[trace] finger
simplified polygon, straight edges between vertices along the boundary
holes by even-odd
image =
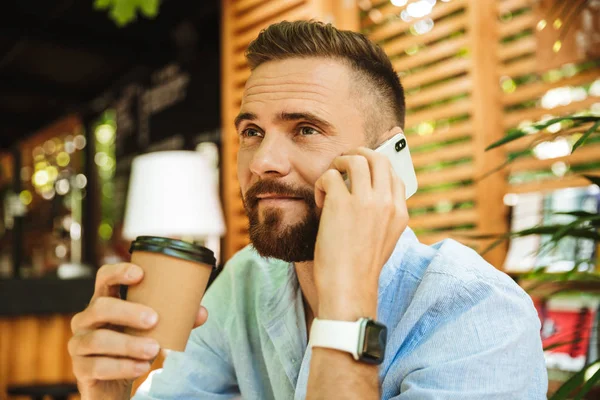
[[[126,358],[115,358],[100,356],[92,356],[84,357],[76,356],[73,361],[73,369],[77,379],[82,381],[89,380],[107,380],[130,379],[134,379],[141,376],[150,370],[151,364],[147,361],[134,360]]]
[[[327,194],[336,193],[337,196],[349,195],[348,191],[341,174],[337,169],[329,169],[315,182],[315,200],[316,204],[319,208],[323,207],[325,200]]]
[[[343,174],[346,173],[350,181],[352,193],[358,193],[366,191],[372,187],[371,178],[371,174],[368,162],[363,156],[357,155],[343,155],[335,158],[330,166]]]
[[[196,318],[194,325],[194,328],[202,325],[207,322],[208,316],[208,312],[206,308],[202,306],[201,306]]]
[[[158,316],[154,310],[144,305],[110,297],[98,297],[92,301],[88,308],[80,313],[75,315],[71,324],[73,332],[76,333],[81,330],[95,329],[104,326],[108,324],[120,326],[130,327],[138,329],[149,329],[157,323]]]
[[[364,157],[368,163],[373,188],[381,193],[381,190],[391,194],[390,176],[393,171],[391,163],[387,156],[365,147],[360,147],[348,153]]]
[[[100,329],[89,331],[83,334],[73,336],[68,345],[68,349],[71,356],[88,356],[95,355],[108,356],[106,355],[146,360],[153,360],[157,355],[160,348],[158,342],[154,339],[138,337],[133,336],[107,329]]]
[[[404,183],[400,177],[395,174],[391,174],[391,183],[396,215],[408,221],[408,213],[406,201],[406,191]]]
[[[120,264],[104,265],[98,271],[96,277],[94,298],[108,296],[116,297],[118,293],[119,285],[131,285],[139,282],[143,277],[143,269],[134,264],[128,263],[118,263]]]

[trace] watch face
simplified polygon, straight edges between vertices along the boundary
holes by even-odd
[[[360,360],[371,364],[380,364],[383,362],[387,338],[387,329],[384,325],[371,320],[369,320],[366,325],[362,353],[360,356]]]

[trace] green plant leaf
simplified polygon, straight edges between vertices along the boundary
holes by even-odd
[[[589,392],[600,379],[600,369],[598,369],[585,383],[581,389],[577,394],[577,395],[574,400],[583,400],[584,398],[583,396]],[[583,370],[587,371],[590,367],[599,363],[598,361],[592,364]]]
[[[584,177],[594,184],[600,186],[600,176],[583,175]]]
[[[572,147],[572,152],[573,152],[579,147],[583,145],[588,138],[593,133],[597,131],[598,127],[600,127],[600,120],[599,120],[588,129],[577,141]]]
[[[546,121],[533,124],[529,127],[539,132],[540,131],[554,124],[565,121],[570,121],[577,125],[593,122],[595,123],[600,121],[600,116],[578,116],[570,115],[572,116],[567,116],[550,119]],[[490,150],[530,134],[523,129],[513,129],[504,137],[486,148],[486,151]]]
[[[585,211],[571,211],[569,212],[555,212],[551,214],[556,215],[567,215],[579,218],[592,217],[592,218],[599,217],[598,214]]]
[[[585,377],[586,368],[584,368],[575,374],[562,385],[548,400],[564,400],[568,399],[570,394],[583,383],[584,375]]]
[[[582,339],[583,338],[578,338],[580,339],[577,339],[569,341],[558,342],[551,345],[549,345],[543,348],[543,351],[547,351],[552,350],[561,346],[566,345],[577,343],[581,341]]]
[[[494,143],[488,146],[484,151],[488,151],[501,146],[507,143],[511,142],[520,138],[528,135],[527,133],[522,130],[516,130],[511,132],[507,135],[501,139]]]
[[[141,13],[145,16],[149,18],[155,18],[158,14],[160,2],[159,0],[139,0],[139,5]]]
[[[94,4],[94,8],[97,10],[104,10],[106,9],[112,4],[113,0],[95,0]]]
[[[136,20],[136,4],[135,0],[116,0],[110,13],[111,17],[115,22],[119,26],[123,26],[132,21]]]

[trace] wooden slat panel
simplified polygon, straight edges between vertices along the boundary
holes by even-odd
[[[592,82],[600,76],[600,68],[596,68],[591,70],[585,71],[574,76],[553,82],[541,82],[520,86],[513,93],[505,94],[502,98],[503,105],[512,105],[521,103],[525,101],[539,98],[549,90],[554,88],[566,86],[577,86]]]
[[[423,44],[438,40],[448,36],[453,33],[461,30],[465,28],[467,19],[466,15],[460,15],[436,24],[435,24],[432,30],[426,34],[422,35],[406,35],[382,45],[383,50],[390,56],[393,56],[403,51],[416,44]]]
[[[401,81],[405,90],[408,90],[421,85],[439,80],[464,73],[469,70],[470,60],[466,58],[450,59],[443,63],[438,64],[419,72],[405,76],[401,76]]]
[[[304,3],[304,0],[287,0],[283,1],[272,1],[266,2],[263,6],[256,8],[249,12],[236,18],[235,22],[234,31],[237,34],[241,33],[251,27],[260,24],[264,25],[265,20],[267,20],[275,16],[281,16],[285,11],[298,5]]]
[[[537,63],[535,57],[529,57],[527,58],[510,63],[508,65],[500,66],[499,71],[499,76],[505,76],[516,77],[536,72]]]
[[[409,209],[434,206],[442,201],[457,202],[462,202],[474,200],[475,196],[475,190],[474,186],[464,186],[462,187],[446,191],[435,192],[419,194],[419,191],[407,201]]]
[[[505,45],[500,45],[498,52],[498,57],[503,61],[521,56],[526,54],[535,52],[537,44],[536,38],[533,36],[528,36],[523,38]]]
[[[44,341],[39,346],[38,352],[37,375],[36,380],[43,383],[50,383],[59,382],[63,380],[64,363],[68,361],[69,355],[64,344],[64,337],[68,334],[64,330],[65,327],[63,321],[67,317],[60,315],[53,315],[45,317],[37,317],[39,320],[39,331],[40,339]]]
[[[451,117],[466,114],[472,109],[472,103],[470,99],[464,99],[462,100],[456,101],[449,104],[421,111],[411,114],[406,117],[406,126],[411,127],[421,122],[448,118]]]
[[[591,184],[589,180],[577,175],[569,175],[571,176],[562,177],[554,179],[550,179],[542,181],[525,183],[523,184],[510,184],[508,190],[511,193],[525,193],[539,191],[541,192],[554,190],[571,187],[577,187],[588,186]],[[586,171],[586,174],[597,176],[600,176],[600,169],[596,169],[594,170]]]
[[[567,105],[553,108],[554,109],[533,108],[520,111],[516,111],[508,114],[504,119],[506,129],[516,126],[521,122],[525,120],[537,120],[547,114],[556,115],[561,115],[569,113],[581,111],[589,108],[592,104],[600,102],[600,98],[594,97],[590,97],[580,102],[573,102]]]
[[[369,34],[369,38],[373,41],[377,42],[407,31],[408,31],[414,23],[425,18],[430,18],[434,21],[442,17],[450,14],[464,7],[465,0],[455,0],[448,3],[439,3],[433,8],[431,13],[424,17],[412,20],[409,23],[401,19],[397,19],[380,25],[373,29],[373,31]],[[403,8],[396,8],[396,14]]]
[[[417,173],[417,179],[421,187],[436,184],[440,184],[454,182],[468,180],[474,178],[474,167],[470,164],[453,167],[450,167],[440,171]]]
[[[269,0],[235,0],[233,3],[233,10],[235,14],[240,14],[262,3],[264,3],[268,1]]]
[[[550,168],[554,163],[562,161],[569,163],[571,166],[588,162],[600,161],[600,144],[592,144],[581,147],[573,153],[567,156],[550,159],[541,160],[533,157],[530,157],[526,159],[520,159],[515,161],[508,166],[509,172],[518,172],[534,170],[542,170]]]
[[[472,124],[468,121],[453,124],[446,130],[437,129],[430,135],[421,136],[417,135],[410,135],[408,139],[411,148],[416,148],[423,145],[448,141],[465,137],[472,135]]]
[[[532,7],[532,0],[505,0],[497,2],[498,6],[498,13],[501,15],[521,9],[528,7]]]
[[[245,56],[245,52],[243,51],[238,51],[233,57],[233,62],[235,70],[244,69],[247,67],[246,57]]]
[[[498,23],[498,31],[500,37],[505,37],[512,36],[518,33],[528,29],[533,29],[537,22],[536,16],[532,13],[528,13],[526,14],[522,14],[508,22],[502,23]]]
[[[251,73],[250,69],[243,69],[245,70],[236,71],[234,74],[234,99],[241,99],[243,91],[245,84]]]
[[[469,246],[476,246],[480,244],[480,240],[472,239],[464,236],[469,235],[475,235],[477,231],[473,230],[462,230],[458,232],[447,231],[443,232],[439,232],[428,234],[419,234],[418,237],[419,241],[427,245],[431,245],[435,243],[440,242],[446,239],[452,239]]]
[[[5,398],[5,389],[8,384],[10,365],[11,348],[14,347],[14,343],[12,339],[12,325],[10,319],[0,319],[0,398]]]
[[[464,76],[440,85],[436,85],[412,95],[406,97],[406,104],[407,108],[419,107],[425,105],[454,96],[470,92],[472,87],[472,81],[469,76]]]
[[[391,61],[395,70],[400,71],[413,68],[455,55],[459,50],[468,45],[468,39],[465,37],[461,37],[445,41],[444,41],[421,50],[417,54],[410,56],[406,56]]]
[[[284,18],[281,14],[276,14],[264,19],[260,23],[244,32],[235,33],[233,44],[236,51],[243,53],[250,42],[255,39],[262,30],[272,24],[283,20],[284,19],[290,21],[305,19],[310,16],[309,8],[301,4],[303,1],[294,0],[294,4],[298,7],[287,11]],[[270,1],[266,4],[273,4],[277,2]],[[265,7],[261,7],[256,10],[260,11]],[[281,2],[282,5],[285,2]]]
[[[475,209],[466,209],[464,210],[455,210],[445,214],[437,213],[433,213],[410,218],[409,225],[412,228],[435,228],[450,227],[458,225],[473,224],[477,221],[477,213]]]
[[[441,162],[453,161],[474,156],[473,155],[474,149],[472,143],[468,142],[469,143],[461,143],[452,145],[448,145],[435,151],[427,151],[415,153],[412,154],[412,160],[415,167],[418,168],[434,163]]]
[[[37,318],[36,317],[18,317],[13,320],[13,336],[16,340],[10,350],[10,354],[9,384],[24,384],[36,382],[36,370],[35,366],[38,362],[39,325]]]

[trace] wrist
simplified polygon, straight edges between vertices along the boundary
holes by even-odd
[[[377,302],[376,295],[374,299],[369,296],[360,297],[355,299],[345,298],[341,296],[334,297],[328,296],[324,298],[319,298],[319,303],[316,317],[320,319],[347,321],[355,321],[361,318],[366,318],[377,319]]]

